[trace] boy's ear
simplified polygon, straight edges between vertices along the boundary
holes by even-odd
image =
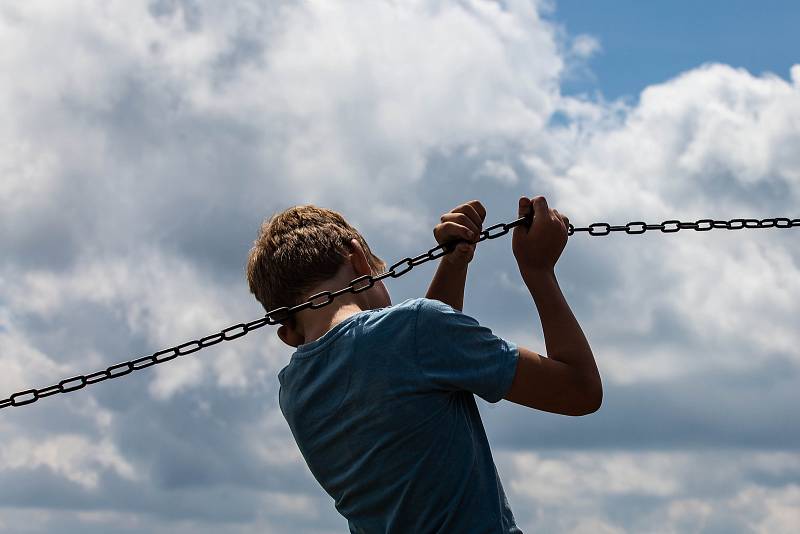
[[[358,276],[364,276],[362,275],[372,274],[372,270],[368,260],[367,261],[366,253],[357,239],[352,239],[350,243],[351,255],[351,262],[354,270]]]
[[[304,337],[297,332],[294,328],[294,322],[290,321],[281,325],[278,330],[278,336],[284,343],[295,348],[304,343]]]

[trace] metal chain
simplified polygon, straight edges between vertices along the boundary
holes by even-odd
[[[378,281],[388,278],[397,278],[407,273],[415,267],[448,254],[454,250],[456,242],[450,242],[435,247],[417,256],[404,258],[391,266],[388,271],[376,276],[365,275],[352,280],[348,286],[336,291],[323,291],[310,297],[303,303],[290,307],[282,307],[271,310],[263,317],[250,322],[233,325],[213,334],[156,352],[151,355],[116,364],[99,371],[84,375],[78,375],[41,389],[30,389],[18,392],[5,399],[0,400],[0,408],[24,406],[51,395],[79,390],[89,385],[124,376],[136,371],[169,361],[179,356],[184,356],[224,341],[231,341],[267,325],[276,325],[298,312],[307,309],[318,309],[328,305],[336,298],[346,293],[356,294],[369,289]],[[672,233],[684,229],[707,231],[714,229],[725,229],[732,230],[762,228],[785,228],[800,227],[800,219],[774,218],[770,219],[732,219],[728,221],[721,220],[703,219],[692,223],[670,220],[657,224],[649,224],[640,221],[632,222],[622,226],[613,226],[607,223],[594,223],[586,227],[575,227],[569,223],[568,236],[578,232],[587,232],[592,236],[606,236],[613,232],[623,232],[633,235],[642,234],[649,230],[659,230],[664,233]],[[498,238],[505,235],[512,229],[520,225],[530,226],[531,216],[526,216],[508,223],[498,223],[482,231],[475,243]]]

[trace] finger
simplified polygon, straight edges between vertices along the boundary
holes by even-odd
[[[463,213],[468,217],[478,230],[479,233],[482,226],[483,220],[475,208],[469,204],[464,204],[454,209],[451,213]]]
[[[557,209],[553,209],[554,213],[564,222],[565,226],[569,227],[569,218],[565,215],[562,213],[560,213]]]
[[[443,215],[441,219],[442,222],[453,222],[461,225],[466,227],[470,230],[474,232],[476,235],[480,233],[480,226],[475,223],[469,216],[463,213],[457,212],[451,212]]]
[[[549,208],[546,200],[544,196],[535,196],[532,200],[534,215],[535,218],[538,215],[544,215],[549,214]]]
[[[477,213],[480,219],[481,223],[485,220],[486,214],[486,209],[479,200],[473,200],[466,203],[468,205],[472,207]]]
[[[449,240],[453,238],[461,238],[470,242],[473,238],[470,234],[471,231],[463,225],[448,221],[436,226],[439,230],[439,235],[443,240]]]
[[[528,215],[531,211],[531,200],[527,197],[520,197],[519,202],[518,217],[523,217]]]
[[[567,225],[565,221],[564,222],[564,217],[559,213],[557,209],[552,209],[553,213],[556,217],[558,222],[563,226],[565,230],[567,229]]]
[[[482,226],[483,220],[478,212],[475,207],[467,203],[457,207],[452,212],[458,213],[462,213],[468,216],[473,223],[479,228]]]

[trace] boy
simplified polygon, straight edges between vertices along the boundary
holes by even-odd
[[[468,202],[443,215],[433,234],[439,243],[461,241],[452,253],[442,257],[425,298],[409,299],[393,307],[383,282],[357,294],[346,293],[321,309],[305,309],[280,325],[277,335],[295,350],[288,365],[280,371],[279,406],[313,475],[335,502],[336,509],[348,520],[350,533],[520,533],[506,499],[492,456],[473,393],[492,403],[503,398],[525,406],[568,415],[585,415],[599,409],[603,390],[592,352],[556,281],[554,267],[566,244],[568,219],[548,207],[544,197],[519,198],[519,217],[535,213],[531,228],[520,226],[513,230],[512,248],[521,274],[539,311],[549,358],[498,337],[461,311],[467,269],[486,213],[479,201]],[[262,226],[249,258],[247,274],[250,288],[266,310],[297,304],[319,291],[340,289],[359,276],[384,272],[386,264],[371,252],[363,237],[336,212],[310,206],[299,206],[275,215]]]

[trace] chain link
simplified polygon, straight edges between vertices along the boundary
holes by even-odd
[[[453,252],[456,242],[442,244],[414,257],[407,257],[390,266],[389,270],[376,276],[364,275],[353,280],[345,287],[336,291],[322,291],[310,297],[304,302],[291,307],[282,307],[271,310],[263,317],[247,323],[241,323],[227,327],[219,332],[169,348],[158,351],[153,354],[113,365],[103,370],[84,375],[78,375],[41,389],[31,389],[20,391],[0,401],[0,408],[24,406],[51,395],[79,390],[89,385],[125,376],[133,372],[183,356],[188,355],[221,342],[234,340],[262,327],[281,323],[296,313],[305,309],[318,309],[328,305],[337,297],[346,293],[356,294],[369,289],[377,282],[389,277],[398,278],[418,266]],[[800,227],[800,219],[781,218],[767,219],[732,219],[728,221],[721,220],[703,219],[693,222],[683,222],[676,220],[668,220],[656,225],[638,221],[615,227],[606,222],[594,223],[586,227],[575,227],[569,223],[568,230],[569,237],[577,232],[586,232],[592,236],[606,236],[614,232],[624,232],[631,235],[639,235],[651,230],[659,230],[664,233],[673,233],[685,229],[704,231],[715,229],[735,230],[761,228],[787,228]],[[498,223],[483,230],[475,243],[502,237],[514,228],[521,225],[530,226],[531,216],[526,216],[508,223]]]
[[[586,232],[593,236],[605,236],[615,232],[624,232],[631,235],[637,235],[642,234],[649,230],[659,230],[664,233],[673,233],[683,229],[691,229],[697,231],[708,231],[714,229],[725,229],[732,230],[766,228],[790,228],[800,226],[800,219],[782,218],[752,219],[732,219],[728,221],[721,220],[703,219],[693,222],[683,222],[676,220],[668,220],[658,224],[648,224],[642,221],[630,222],[625,225],[613,226],[608,223],[594,223],[586,227],[574,227],[571,223],[568,228],[568,235],[572,235],[577,232]]]

